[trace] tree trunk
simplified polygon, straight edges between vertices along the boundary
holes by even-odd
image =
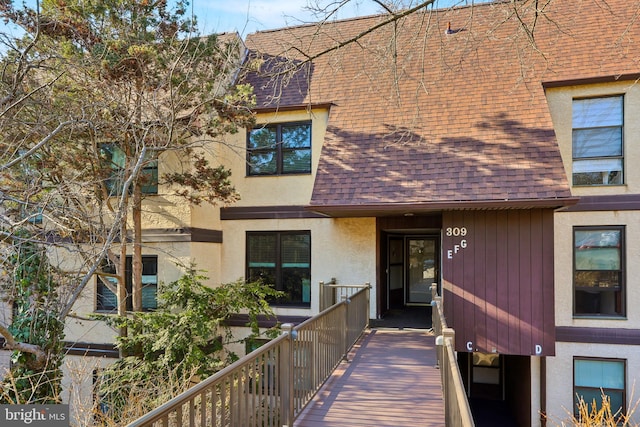
[[[136,179],[133,191],[133,228],[134,226],[133,240],[132,279],[132,306],[134,312],[142,311],[142,227],[141,223],[142,221],[141,215],[142,207],[142,187]]]
[[[117,270],[118,276],[117,288],[118,292],[117,298],[118,306],[118,316],[126,316],[127,312],[127,300],[126,277],[126,261],[127,253],[126,255],[127,239],[127,215],[125,211],[123,215],[120,231],[120,254],[119,265]],[[119,329],[119,337],[127,337],[127,329],[125,325]],[[120,350],[120,357],[126,356],[121,348]]]

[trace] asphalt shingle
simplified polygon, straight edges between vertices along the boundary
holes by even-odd
[[[263,58],[262,73],[250,73],[246,79],[254,85],[259,107],[283,107],[309,104],[332,103],[330,117],[310,206],[321,211],[351,207],[412,205],[428,207],[434,205],[464,206],[548,200],[550,206],[564,204],[572,199],[545,98],[543,83],[639,73],[640,69],[639,26],[632,24],[640,9],[640,2],[612,0],[605,4],[591,0],[553,1],[535,16],[529,2],[502,2],[436,11],[419,12],[367,34],[357,41],[319,56],[291,77],[274,73],[305,60],[305,55],[314,55],[344,42],[385,20],[384,15],[328,23],[320,27],[310,25],[249,34],[246,42],[254,57]],[[521,22],[515,19],[514,7],[520,7]],[[449,21],[456,34],[444,34]],[[526,28],[533,29],[534,45]]]

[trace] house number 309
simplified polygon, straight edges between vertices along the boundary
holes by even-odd
[[[465,227],[447,227],[445,231],[447,237],[456,236],[454,237],[462,236],[466,236],[467,234],[467,228]]]

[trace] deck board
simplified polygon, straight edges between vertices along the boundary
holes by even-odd
[[[445,427],[444,404],[441,391],[440,372],[437,368],[435,338],[425,330],[374,329],[367,332],[349,355],[350,362],[342,362],[296,421],[294,427],[319,427],[380,426],[384,427],[423,426]]]

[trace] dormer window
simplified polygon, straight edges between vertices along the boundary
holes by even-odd
[[[623,96],[618,96],[600,98],[578,99],[573,100],[573,133],[572,140],[573,162],[573,185],[589,186],[598,185],[620,185],[624,183],[623,170]]]
[[[265,125],[257,127],[248,132],[247,143],[247,175],[274,175],[297,174],[311,174],[311,122],[297,122]]]

